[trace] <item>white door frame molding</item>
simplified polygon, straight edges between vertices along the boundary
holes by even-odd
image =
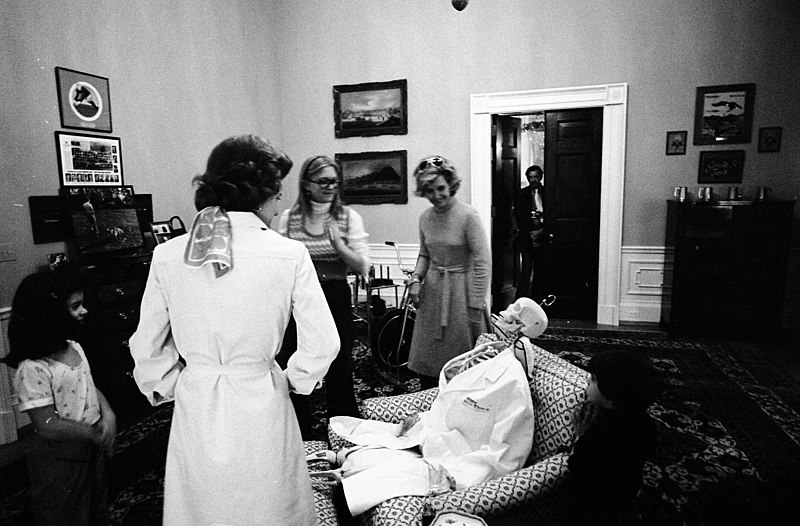
[[[619,325],[623,203],[624,195],[627,100],[627,83],[579,87],[479,94],[470,95],[471,157],[471,198],[486,232],[491,233],[491,192],[492,160],[491,137],[492,114],[521,114],[551,110],[603,107],[602,179],[601,188],[598,276],[597,324]]]

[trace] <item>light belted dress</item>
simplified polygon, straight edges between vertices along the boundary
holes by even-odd
[[[306,247],[269,230],[252,212],[229,212],[233,266],[227,274],[217,277],[211,264],[192,269],[183,262],[189,233],[156,247],[141,307],[141,320],[129,344],[135,362],[134,379],[153,405],[175,399],[166,464],[163,524],[172,526],[281,524],[303,526],[316,524],[313,499],[299,428],[289,397],[289,383],[298,393],[309,394],[323,377],[338,350],[339,338]],[[292,313],[298,326],[298,349],[283,372],[273,361]],[[179,354],[187,361],[185,369],[178,360]]]
[[[408,369],[428,376],[437,377],[443,366],[451,359],[473,348],[478,336],[487,330],[485,302],[491,278],[491,262],[487,239],[476,210],[468,205],[453,199],[453,205],[443,213],[431,207],[424,211],[419,220],[420,250],[420,262],[427,265],[423,280],[409,355]]]

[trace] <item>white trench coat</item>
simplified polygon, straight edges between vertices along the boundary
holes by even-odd
[[[298,424],[289,397],[289,383],[298,393],[309,394],[325,374],[339,347],[339,337],[306,248],[270,230],[252,213],[229,212],[232,232],[233,270],[216,280],[211,265],[196,269],[184,266],[183,257],[188,236],[182,236],[156,247],[141,307],[141,320],[129,344],[135,362],[134,379],[153,405],[174,399],[175,405],[167,455],[163,524],[172,526],[229,525],[242,526],[269,524],[308,526],[316,523],[313,500]],[[274,361],[292,312],[298,327],[298,349],[283,372]],[[187,361],[185,369],[178,360],[179,354]]]

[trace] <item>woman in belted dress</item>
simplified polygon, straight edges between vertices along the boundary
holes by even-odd
[[[251,135],[228,138],[211,151],[205,174],[196,177],[195,204],[199,211],[189,233],[156,246],[142,303],[140,322],[129,343],[135,363],[134,377],[141,391],[153,405],[175,400],[166,461],[163,524],[173,526],[273,524],[303,526],[316,524],[313,496],[298,424],[289,397],[289,391],[309,394],[324,377],[339,348],[339,337],[307,249],[299,242],[287,239],[266,226],[277,216],[282,180],[293,164],[289,158],[262,138]],[[297,324],[298,348],[283,371],[274,361],[291,315]]]
[[[409,293],[411,301],[418,306],[408,365],[409,369],[421,375],[422,388],[437,386],[440,369],[451,359],[473,348],[478,336],[487,330],[487,312],[485,302],[491,278],[491,262],[487,239],[476,210],[455,198],[461,182],[453,166],[444,157],[435,156],[422,159],[414,173],[416,184],[415,195],[426,198],[433,206],[423,212],[419,220],[420,251],[416,267],[409,280]]]

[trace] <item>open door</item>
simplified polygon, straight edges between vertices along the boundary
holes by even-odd
[[[508,116],[493,115],[492,136],[493,159],[492,166],[492,248],[492,312],[499,312],[514,300],[515,280],[519,270],[519,262],[515,252],[514,237],[513,202],[515,204],[519,187],[520,172],[518,147],[521,134],[519,119]]]
[[[544,175],[545,243],[542,260],[535,263],[534,273],[541,272],[540,290],[534,289],[535,300],[541,295],[554,294],[558,300],[548,309],[548,316],[555,318],[596,321],[597,317],[601,173],[603,108],[553,111],[545,112],[545,158]]]

